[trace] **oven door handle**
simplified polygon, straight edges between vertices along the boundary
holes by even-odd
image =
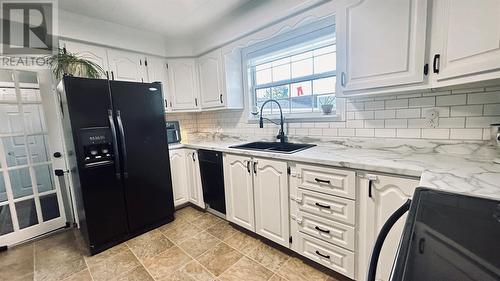
[[[411,199],[408,199],[405,203],[394,212],[387,220],[381,229],[378,235],[372,251],[371,259],[370,260],[367,281],[375,281],[376,271],[379,258],[380,254],[384,241],[392,227],[398,220],[400,218],[409,210],[411,203]]]

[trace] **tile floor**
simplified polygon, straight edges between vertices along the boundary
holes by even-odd
[[[266,280],[273,281],[313,281],[317,280],[326,281],[340,280],[328,275],[327,271],[321,271],[306,264],[294,255],[290,255],[271,246],[230,226],[227,222],[207,213],[201,212],[189,206],[176,212],[175,221],[130,240],[92,257],[84,255],[75,231],[67,231],[29,244],[16,247],[0,254],[0,280],[48,280],[85,281],[89,280],[100,281],[114,280],[127,281],[146,281],[150,280],[165,281],[239,281],[243,280],[254,281]]]

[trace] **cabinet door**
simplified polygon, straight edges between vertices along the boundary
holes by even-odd
[[[223,79],[222,58],[222,54],[220,49],[215,51],[207,54],[203,56],[198,59],[198,69],[200,77],[200,86],[201,108],[207,108],[220,107],[224,106],[223,99]]]
[[[177,206],[188,202],[188,176],[186,168],[186,152],[182,149],[178,149],[169,151],[170,157],[170,163],[172,179],[173,194],[174,200],[174,205]]]
[[[166,60],[160,58],[150,57],[147,60],[147,82],[162,82],[162,93],[164,98],[165,106],[168,109],[170,100],[167,82],[167,67]]]
[[[78,55],[78,56],[91,61],[95,63],[101,67],[107,73],[109,69],[108,66],[108,58],[107,54],[106,49],[101,47],[80,43],[69,41],[61,41],[61,46],[65,48],[69,52]],[[106,77],[101,77],[104,78]]]
[[[224,154],[224,168],[226,211],[226,216],[227,220],[252,231],[255,231],[254,204],[254,195],[252,179],[252,171],[251,167],[252,162],[250,157],[241,156],[229,154]]]
[[[137,54],[133,53],[109,49],[108,54],[109,65],[111,73],[111,79],[115,80],[128,81],[141,82],[146,81],[147,72],[144,65],[144,61],[145,57]]]
[[[369,180],[363,181],[360,185],[360,194],[359,198],[360,206],[360,224],[359,251],[361,276],[366,276],[366,272],[374,243],[382,227],[389,217],[412,196],[414,191],[419,184],[418,180],[377,175],[375,180],[372,181],[371,196],[369,190]],[[386,238],[379,259],[376,280],[388,281],[399,243],[406,218],[405,214],[393,227]]]
[[[188,192],[189,196],[189,201],[194,204],[204,209],[205,206],[202,189],[201,177],[198,158],[197,151],[195,150],[187,150],[187,158],[186,156],[188,174],[189,182]]]
[[[286,247],[289,247],[289,204],[288,179],[286,162],[256,158],[254,161],[254,187],[255,209],[255,224],[257,233],[273,241]]]
[[[425,62],[426,32],[427,0],[343,0],[337,14],[337,69],[338,73],[337,84],[337,89],[345,95],[349,95],[349,91],[361,90],[392,86],[404,85],[424,82],[423,70]]]
[[[198,96],[197,75],[195,61],[192,59],[180,59],[176,60],[172,60],[168,61],[168,75],[172,107],[173,110],[194,110],[198,109]]]
[[[474,74],[478,74],[500,69],[500,1],[496,0],[468,1],[470,0],[435,0],[434,7],[432,30],[432,55],[439,55],[439,73],[433,75],[437,81],[444,81],[451,78],[455,78]]]

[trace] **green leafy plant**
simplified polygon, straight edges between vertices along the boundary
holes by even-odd
[[[333,105],[335,101],[335,97],[333,96],[326,96],[328,97],[320,98],[319,100],[321,105]]]
[[[58,80],[65,74],[81,77],[94,78],[100,78],[105,76],[105,71],[97,64],[79,55],[73,53],[67,52],[66,48],[59,48],[58,53],[49,57],[48,60],[51,66],[53,73]]]

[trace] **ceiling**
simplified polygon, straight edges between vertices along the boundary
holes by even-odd
[[[167,37],[173,37],[198,33],[203,30],[206,26],[211,25],[225,16],[230,14],[234,11],[238,10],[250,2],[256,3],[259,2],[263,3],[273,1],[249,0],[141,0],[65,0],[59,2],[59,8],[75,13],[143,30],[159,33]]]

